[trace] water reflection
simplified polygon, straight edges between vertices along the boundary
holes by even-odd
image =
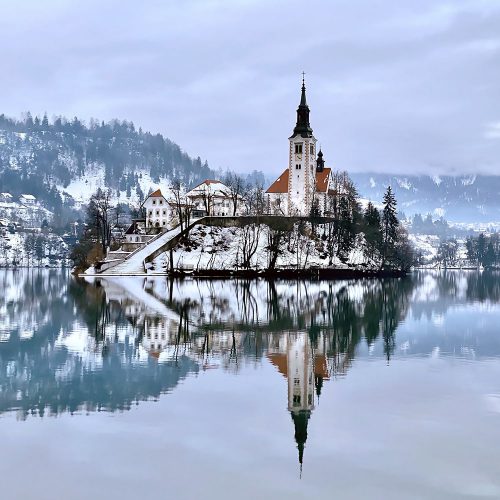
[[[60,271],[0,272],[0,286],[4,293],[0,296],[0,412],[16,410],[20,420],[30,415],[125,410],[144,400],[157,398],[171,391],[189,375],[216,368],[237,374],[244,366],[271,363],[287,383],[287,409],[291,417],[299,462],[302,466],[309,422],[325,383],[346,375],[355,357],[382,356],[389,362],[392,356],[427,355],[437,353],[464,356],[499,356],[500,348],[496,333],[499,316],[500,278],[492,273],[422,273],[403,279],[320,282],[217,281],[171,280],[164,278],[116,278],[81,282]],[[482,336],[477,335],[478,310],[482,310],[481,320]],[[455,314],[446,315],[451,307]]]

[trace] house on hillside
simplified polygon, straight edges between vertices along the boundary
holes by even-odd
[[[145,224],[146,228],[157,228],[166,229],[168,226],[172,218],[172,210],[169,202],[160,189],[158,189],[148,195],[148,196],[142,205],[145,211]]]
[[[310,110],[307,104],[305,84],[303,79],[300,104],[297,110],[297,121],[291,137],[289,137],[289,148],[288,153],[289,163],[288,167],[266,191],[266,201],[268,214],[291,216],[297,215],[308,216],[313,213],[320,215],[326,215],[339,196],[343,195],[343,189],[339,188],[338,179],[334,179],[331,169],[326,167],[321,147],[317,152],[317,140],[313,135],[309,119]]]
[[[206,179],[186,194],[186,198],[192,203],[192,213],[193,217],[198,217],[207,215],[212,216],[232,216],[234,213],[234,204],[236,201],[236,215],[242,215],[244,200],[240,195],[233,198],[231,188],[218,180],[214,180]]]
[[[10,193],[4,192],[6,193],[0,193],[0,202],[5,203],[12,203],[13,201],[13,197]]]
[[[24,205],[35,205],[36,203],[36,197],[30,194],[22,194],[19,199],[20,203]]]
[[[145,228],[146,222],[144,219],[133,219],[131,224],[125,232],[125,241],[128,243],[138,243],[142,241],[141,236],[142,235],[146,234]]]

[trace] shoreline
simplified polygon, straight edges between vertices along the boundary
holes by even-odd
[[[169,272],[159,272],[122,274],[104,273],[89,274],[81,273],[74,273],[80,277],[103,277],[150,276],[162,276],[174,278],[184,278],[188,277],[210,279],[253,279],[257,278],[272,279],[310,279],[314,280],[379,278],[402,278],[408,275],[408,271],[396,270],[377,270],[343,269],[318,269],[257,270],[177,270]]]

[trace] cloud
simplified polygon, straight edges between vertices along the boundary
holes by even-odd
[[[485,130],[484,137],[488,139],[500,139],[500,121],[490,123],[486,125]]]
[[[240,171],[260,169],[274,175],[287,165],[287,139],[293,127],[299,96],[300,72],[305,69],[313,130],[325,153],[328,165],[347,170],[396,171],[432,173],[469,172],[499,172],[500,142],[491,140],[500,112],[500,64],[500,5],[495,0],[419,0],[344,0],[299,2],[295,0],[187,1],[180,2],[153,0],[140,5],[130,0],[71,2],[61,0],[21,1],[0,6],[0,41],[4,47],[0,85],[1,112],[18,116],[29,108],[33,113],[65,114],[71,116],[130,119],[147,130],[162,132],[194,156],[201,155],[214,167],[230,167]]]

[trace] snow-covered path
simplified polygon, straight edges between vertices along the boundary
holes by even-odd
[[[181,231],[180,226],[177,227],[160,235],[160,236],[150,242],[144,247],[131,254],[128,258],[117,265],[99,274],[100,276],[113,275],[141,275],[145,274],[144,261],[147,257],[178,235]]]

